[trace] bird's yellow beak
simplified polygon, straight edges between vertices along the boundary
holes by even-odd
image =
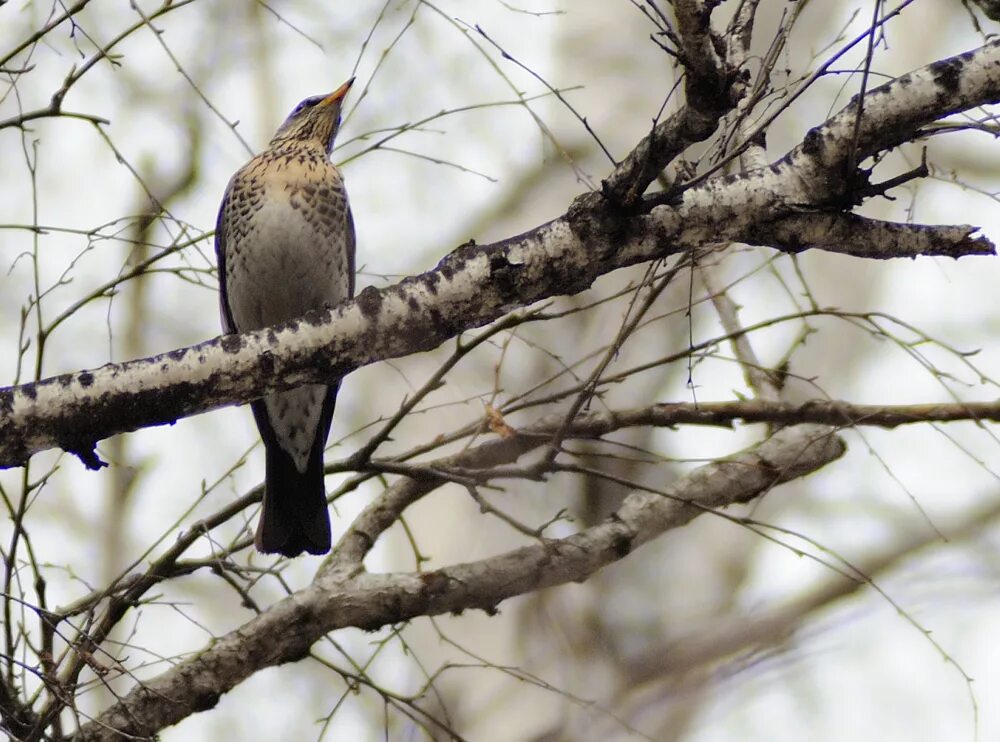
[[[344,98],[356,79],[352,77],[319,103],[319,107],[325,107],[342,100]]]

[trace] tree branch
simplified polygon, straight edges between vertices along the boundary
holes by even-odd
[[[850,145],[856,133],[854,103],[808,134],[803,144],[772,165],[743,175],[714,178],[684,191],[646,199],[647,214],[622,214],[594,192],[578,198],[565,215],[513,238],[489,245],[465,245],[444,258],[435,269],[380,291],[368,287],[351,303],[298,321],[244,335],[224,337],[161,355],[0,390],[0,467],[22,464],[33,453],[57,446],[80,456],[90,467],[98,465],[93,446],[104,437],[259,397],[270,392],[338,377],[368,363],[430,349],[466,330],[489,323],[512,309],[549,297],[582,292],[599,276],[623,267],[676,254],[717,241],[760,241],[767,225],[811,211],[839,211],[857,183],[846,182],[842,165],[851,151],[863,157],[895,145],[927,123],[957,111],[1000,100],[1000,40],[928,66],[874,90],[867,96],[856,148]],[[984,238],[969,238],[968,227],[958,227],[949,255],[992,254],[994,246]]]
[[[732,87],[737,76],[731,75],[715,50],[716,37],[711,28],[710,19],[711,11],[690,0],[685,0],[674,5],[682,47],[679,52],[684,68],[685,103],[679,110],[654,126],[610,176],[602,183],[603,193],[611,202],[631,209],[655,178],[690,145],[705,140],[716,130],[721,119],[739,103],[737,91],[743,92],[743,86]]]
[[[437,615],[477,608],[493,612],[501,601],[526,592],[584,579],[604,566],[622,558],[665,531],[685,524],[704,512],[753,499],[777,485],[806,475],[844,454],[844,444],[822,427],[803,425],[783,429],[748,452],[698,468],[661,493],[633,492],[614,515],[594,527],[564,539],[548,540],[487,559],[424,573],[372,575],[358,570],[322,570],[313,585],[286,598],[233,632],[214,641],[208,648],[157,677],[142,683],[72,737],[76,740],[118,740],[124,735],[149,736],[195,712],[211,709],[223,695],[258,670],[304,658],[315,641],[332,630],[353,625],[370,630],[420,615]]]
[[[848,213],[834,214],[796,214],[760,226],[758,234],[748,236],[745,243],[769,246],[779,246],[783,252],[797,252],[812,248],[864,258],[879,259],[926,256],[958,257],[968,255],[988,255],[994,252],[992,242],[978,232],[978,228],[970,225],[925,225],[888,222]]]

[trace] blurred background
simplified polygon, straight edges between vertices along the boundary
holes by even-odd
[[[650,37],[656,30],[641,2],[588,0],[170,2],[76,3],[72,19],[41,33],[66,12],[66,4],[13,0],[0,8],[0,378],[10,385],[189,345],[220,334],[211,232],[226,181],[268,138],[297,102],[357,75],[334,157],[345,173],[358,233],[358,286],[384,286],[433,266],[460,243],[509,237],[562,214],[575,196],[598,185],[613,166],[576,116],[584,117],[610,154],[620,160],[649,129],[678,78],[674,62]],[[449,739],[447,728],[467,739],[920,740],[1000,738],[1000,528],[1000,454],[995,425],[957,424],[844,430],[849,454],[817,474],[774,491],[738,514],[775,527],[753,529],[707,514],[586,581],[509,600],[495,617],[473,611],[373,632],[341,631],[314,647],[315,658],[258,673],[203,713],[163,732],[162,739]],[[707,294],[722,289],[735,304],[761,362],[788,369],[787,399],[831,398],[875,405],[996,399],[1000,272],[994,258],[865,261],[817,252],[792,257],[734,245],[674,281],[611,365],[597,407],[616,409],[662,402],[723,401],[751,395],[732,349],[721,341],[694,355],[683,351],[726,334]],[[31,636],[40,574],[50,609],[71,604],[156,558],[186,530],[262,482],[264,456],[248,409],[228,408],[102,442],[97,451],[111,466],[96,473],[59,451],[35,455],[27,469],[1,471],[7,631]],[[379,455],[403,454],[482,419],[489,404],[517,427],[564,408],[567,399],[543,400],[589,376],[627,315],[647,266],[603,277],[587,292],[552,305],[568,316],[499,333],[463,360],[379,450]],[[241,551],[227,557],[242,570],[228,581],[207,568],[165,583],[120,624],[106,676],[85,672],[77,701],[82,715],[98,712],[139,678],[155,676],[311,579],[320,560],[306,556],[269,573],[276,560]],[[971,223],[1000,241],[1000,149],[986,132],[962,132],[900,149],[878,164],[876,182],[916,166],[925,145],[932,175],[862,207],[866,215],[925,223]],[[372,571],[411,571],[487,557],[524,543],[526,537],[485,512],[460,487],[444,487],[420,502],[383,538],[365,564]],[[762,436],[763,427],[636,429],[575,449],[578,462],[661,488],[699,463],[740,450]],[[869,25],[875,3],[843,0],[793,3],[763,0],[753,46],[762,55],[798,12],[763,112]],[[957,0],[917,0],[886,24],[874,52],[872,84],[982,44],[998,28]],[[350,456],[455,350],[448,344],[437,351],[361,369],[344,381],[326,461]],[[607,516],[630,490],[607,479],[565,474],[543,483],[507,482],[488,501],[535,527],[565,513],[545,534],[563,536]],[[866,44],[859,44],[779,117],[767,132],[767,158],[776,159],[858,92]],[[208,560],[256,521],[252,508],[198,541],[185,557]],[[392,477],[346,492],[332,507],[335,538]],[[11,515],[24,511],[28,541],[11,554]],[[17,641],[16,661],[37,665],[36,647]],[[29,694],[41,683],[23,667],[14,679]],[[420,457],[426,460],[469,444],[467,436]],[[685,156],[695,168],[707,169],[707,146]],[[61,97],[60,116],[23,117],[47,107]],[[856,566],[877,588],[842,577]],[[347,477],[328,477],[333,492]]]

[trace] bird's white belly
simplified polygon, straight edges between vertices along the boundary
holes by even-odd
[[[253,216],[253,225],[227,273],[227,288],[229,303],[235,325],[241,331],[257,329],[301,316],[307,311],[335,305],[347,298],[349,282],[345,240],[347,225],[336,238],[319,233],[307,220],[300,209],[292,208],[287,200],[267,199]]]

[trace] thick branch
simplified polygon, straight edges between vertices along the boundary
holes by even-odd
[[[987,255],[994,253],[992,243],[978,232],[978,228],[970,225],[924,225],[888,222],[846,213],[826,213],[822,214],[799,214],[761,225],[759,231],[744,241],[749,244],[779,246],[783,251],[794,252],[810,249],[819,249],[863,258],[878,259],[925,256],[957,257],[974,254]]]
[[[943,115],[1000,99],[1000,42],[939,62],[876,89],[866,101],[859,148],[849,146],[854,132],[853,104],[807,136],[806,142],[777,163],[741,176],[718,178],[684,191],[678,203],[657,205],[656,198],[648,199],[649,214],[619,214],[598,193],[581,196],[564,216],[511,239],[485,246],[465,245],[446,257],[435,269],[383,290],[367,289],[353,302],[303,321],[244,335],[226,337],[162,355],[0,390],[0,467],[21,464],[33,453],[56,446],[80,455],[90,466],[97,463],[92,447],[101,438],[254,398],[273,391],[337,377],[368,363],[430,349],[462,332],[497,319],[511,309],[553,296],[573,294],[586,288],[599,276],[622,267],[665,257],[716,241],[759,241],[763,227],[809,210],[829,209],[843,197],[846,181],[833,168],[853,151],[865,154],[898,143],[903,131],[912,131]],[[994,249],[984,238],[952,240],[951,254],[985,254]]]
[[[849,161],[856,157],[858,161],[897,146],[912,139],[921,126],[968,109],[965,101],[976,99],[980,105],[1000,102],[1000,39],[995,39],[980,48],[933,63],[879,86],[860,99],[855,95],[851,103],[826,122],[808,132],[803,142],[785,158],[798,172],[819,185],[844,176],[857,163]],[[856,130],[858,105],[864,107],[859,126]]]
[[[666,531],[684,525],[707,510],[750,500],[777,485],[806,475],[844,454],[843,442],[815,425],[786,428],[748,452],[695,470],[662,493],[636,492],[628,496],[619,511],[601,524],[565,539],[546,541],[487,559],[426,573],[385,575],[329,573],[310,587],[292,595],[238,629],[214,641],[210,647],[155,678],[140,685],[94,721],[83,726],[75,740],[120,740],[122,735],[150,736],[194,713],[214,707],[220,696],[260,669],[298,660],[306,656],[312,644],[331,630],[354,625],[371,630],[421,615],[436,615],[476,608],[492,611],[506,598],[542,588],[581,580]]]

